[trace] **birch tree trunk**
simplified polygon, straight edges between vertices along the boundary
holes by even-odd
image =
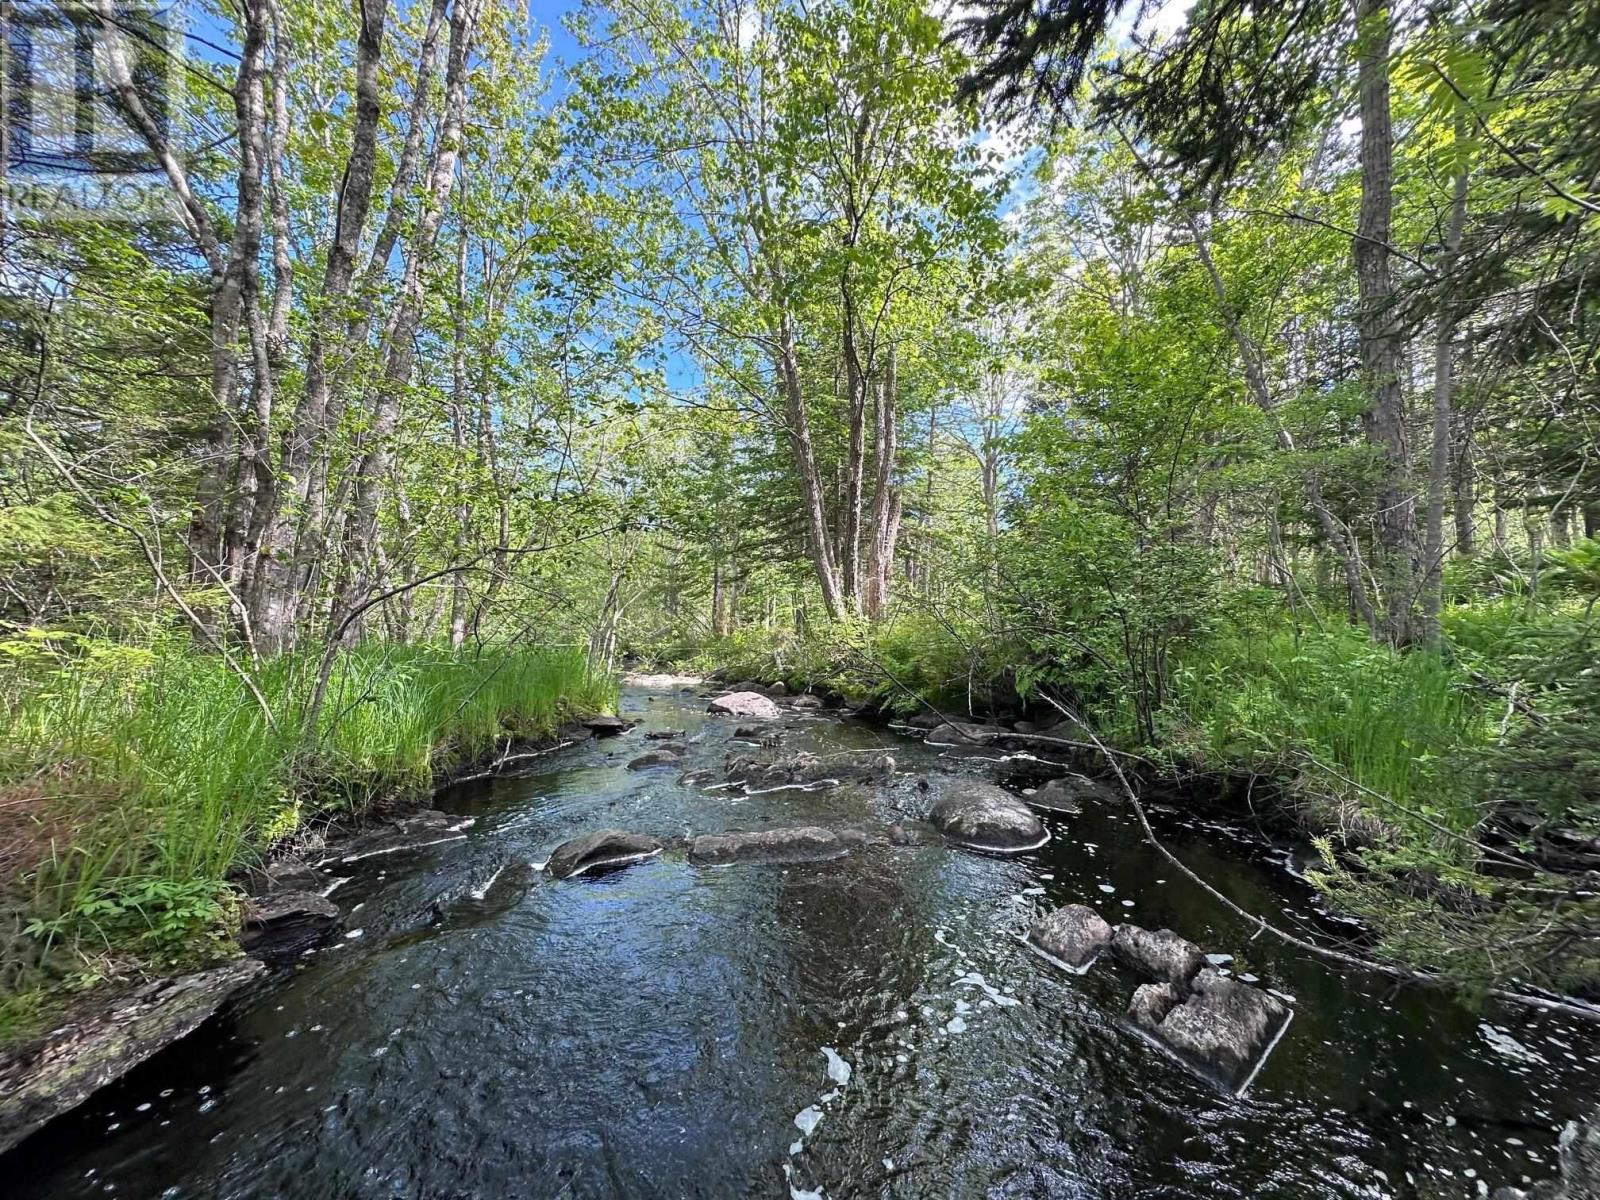
[[[332,619],[336,630],[363,600],[378,578],[373,555],[380,505],[393,454],[392,440],[397,429],[404,392],[410,383],[415,353],[415,335],[423,314],[425,276],[454,181],[466,101],[467,68],[478,8],[477,0],[456,0],[450,15],[451,32],[445,83],[444,114],[433,150],[421,208],[407,258],[407,264],[387,350],[385,370],[379,384],[366,446],[355,471],[344,549],[347,558],[345,580],[336,599]]]
[[[818,472],[809,418],[799,375],[792,322],[786,313],[779,317],[774,364],[785,406],[785,417],[792,461],[799,477],[805,511],[810,552],[826,610],[833,619],[842,619],[847,611],[838,571],[832,554],[822,483]]]
[[[335,229],[325,265],[318,312],[311,324],[304,389],[284,436],[276,476],[274,505],[263,535],[249,602],[262,649],[274,652],[291,647],[296,636],[297,586],[316,568],[301,533],[310,496],[310,468],[329,436],[330,340],[336,352],[343,342],[335,331],[336,317],[348,295],[373,190],[380,108],[378,72],[388,0],[359,0],[353,138],[335,203]]]

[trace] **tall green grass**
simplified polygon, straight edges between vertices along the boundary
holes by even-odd
[[[176,961],[207,955],[227,939],[231,916],[226,877],[296,831],[311,814],[360,808],[381,796],[424,790],[440,774],[492,752],[507,740],[549,736],[567,719],[614,706],[616,685],[575,650],[521,647],[468,656],[426,646],[367,646],[340,655],[313,729],[305,728],[305,704],[314,684],[316,657],[291,655],[266,663],[254,677],[272,720],[237,675],[215,657],[176,647],[134,648],[63,634],[0,642],[11,663],[0,682],[0,946],[5,952],[0,991],[101,958]]]
[[[1480,813],[1462,768],[1463,755],[1487,743],[1493,720],[1482,694],[1471,689],[1463,673],[1434,654],[1418,651],[1401,654],[1375,642],[1361,630],[1337,626],[1324,632],[1280,632],[1252,638],[1227,637],[1190,656],[1175,674],[1174,699],[1166,720],[1173,742],[1215,763],[1295,778],[1302,797],[1323,808],[1319,816],[1374,833],[1386,828],[1447,853],[1478,824]]]

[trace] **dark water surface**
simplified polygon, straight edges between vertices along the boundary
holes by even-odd
[[[1477,1197],[1504,1183],[1554,1174],[1554,1132],[1600,1089],[1596,1027],[1531,1010],[1471,1012],[1441,997],[1334,974],[1242,924],[1180,877],[1142,841],[1130,813],[1117,803],[1050,821],[1055,838],[1042,849],[1008,860],[943,847],[875,848],[820,865],[694,868],[672,854],[616,874],[557,883],[523,870],[570,836],[612,825],[665,836],[792,823],[877,828],[927,811],[917,780],[946,771],[1007,776],[1027,763],[928,748],[885,731],[824,717],[788,718],[785,750],[892,749],[903,773],[892,787],[740,796],[677,786],[675,769],[630,773],[621,765],[645,746],[641,731],[554,754],[541,773],[443,797],[440,805],[477,818],[465,840],[361,864],[366,870],[337,891],[349,932],[0,1162],[0,1197],[378,1198],[623,1197]],[[1297,1001],[1294,1023],[1244,1099],[1225,1096],[1129,1031],[1122,1014],[1135,981],[1107,962],[1076,978],[1031,954],[1016,937],[1038,909],[1076,901],[1151,927],[1170,926]],[[1310,891],[1282,865],[1297,853],[1170,812],[1160,818],[1168,845],[1241,904],[1297,928],[1320,927]],[[735,723],[704,716],[702,699],[630,689],[623,707],[650,728],[688,727],[688,767],[720,764]]]

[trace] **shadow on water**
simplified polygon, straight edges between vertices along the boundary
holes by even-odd
[[[926,810],[920,779],[942,772],[1004,772],[992,756],[930,749],[879,730],[818,716],[786,721],[785,751],[893,751],[903,774],[892,786],[743,796],[678,785],[679,769],[625,770],[648,728],[688,728],[685,768],[720,764],[735,723],[705,718],[702,701],[630,691],[625,698],[644,728],[558,753],[539,774],[462,789],[441,802],[477,819],[466,840],[376,862],[334,895],[346,910],[344,934],[0,1162],[5,1197],[646,1197],[1459,1197],[1553,1172],[1553,1133],[1600,1084],[1595,1031],[1551,1014],[1467,1011],[1446,998],[1327,971],[1246,926],[1169,868],[1141,839],[1132,815],[1114,801],[1052,823],[1052,842],[1011,860],[936,846],[870,848],[828,863],[695,869],[674,853],[613,874],[551,883],[534,868],[565,838],[610,825],[666,837],[778,823],[880,828]],[[1176,929],[1296,1001],[1296,1020],[1245,1099],[1227,1098],[1131,1032],[1122,1016],[1134,981],[1108,962],[1077,978],[1040,961],[1016,937],[1036,912],[1066,902],[1091,903],[1110,919]],[[1243,906],[1289,925],[1328,932],[1311,892],[1281,864],[1298,851],[1174,810],[1157,815],[1171,848]]]

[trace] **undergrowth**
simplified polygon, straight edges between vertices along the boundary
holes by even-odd
[[[313,730],[303,726],[317,662],[313,655],[289,655],[266,663],[253,675],[266,709],[219,658],[175,646],[135,647],[73,634],[30,630],[0,643],[6,665],[0,691],[0,1042],[41,1011],[40,991],[79,987],[130,969],[173,969],[226,953],[238,920],[236,896],[225,880],[315,816],[360,809],[380,797],[421,792],[439,775],[491,752],[499,741],[548,737],[567,719],[613,706],[616,688],[575,650],[517,647],[470,655],[427,646],[366,646],[341,654]]]

